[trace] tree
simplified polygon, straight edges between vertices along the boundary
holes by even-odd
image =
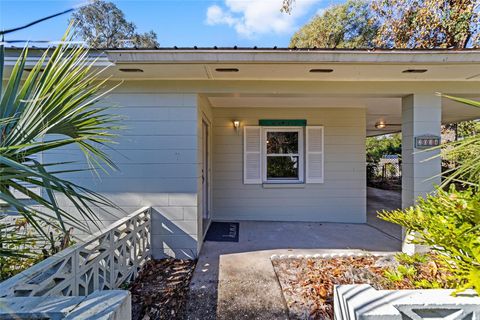
[[[347,47],[369,46],[371,41],[376,47],[397,48],[455,48],[476,47],[480,46],[480,14],[479,10],[480,2],[476,0],[373,0],[370,5],[363,3],[341,5],[327,10],[328,15],[318,16],[293,36],[292,42],[302,47],[311,46],[316,43],[313,39],[318,38],[321,46],[336,44]],[[290,13],[293,8],[295,0],[283,0],[282,12]],[[348,37],[349,34],[358,35],[366,35],[369,41],[359,41],[358,36]],[[341,27],[343,22],[346,27],[347,37],[342,37]],[[352,11],[349,15],[344,13],[349,7],[359,12]],[[374,42],[370,37],[374,31]],[[333,40],[329,40],[330,35],[334,35]],[[334,41],[339,38],[347,41]],[[361,23],[351,23],[357,21]],[[370,24],[365,23],[370,20]]]
[[[290,47],[301,47],[338,48],[351,48],[355,47],[359,48],[372,47],[380,26],[374,15],[369,2],[362,0],[348,0],[346,3],[334,6],[328,9],[321,14],[316,16],[292,36]]]
[[[27,223],[48,241],[53,241],[47,229],[52,228],[68,235],[72,226],[89,233],[87,221],[97,224],[98,220],[92,208],[96,206],[119,208],[105,197],[66,179],[61,174],[83,171],[83,169],[74,169],[72,163],[58,162],[40,162],[38,155],[67,146],[76,146],[81,150],[92,167],[115,168],[114,164],[100,147],[111,143],[115,135],[111,132],[119,128],[117,117],[108,113],[111,108],[97,106],[96,103],[114,88],[105,88],[107,80],[99,80],[97,75],[101,72],[92,69],[95,62],[88,58],[88,50],[81,46],[68,46],[62,43],[71,41],[72,37],[68,30],[60,44],[52,51],[46,50],[28,73],[24,68],[28,60],[28,47],[22,52],[10,74],[4,90],[0,81],[0,200],[3,206],[8,205],[10,210],[18,213],[24,217]],[[79,215],[74,215],[59,204],[59,196],[76,209]],[[3,72],[4,48],[0,45],[0,80]],[[39,194],[27,186],[38,186],[44,190]],[[0,247],[12,240],[0,237]],[[13,253],[0,250],[0,256]],[[64,164],[69,164],[67,170]],[[23,201],[26,196],[29,200]]]
[[[376,137],[368,137],[366,140],[366,152],[368,162],[373,162],[377,163],[384,155],[401,155],[402,147],[402,139],[401,134],[397,133]]]
[[[480,18],[478,8],[480,3],[476,0],[374,0],[372,4],[373,9],[382,23],[376,41],[377,46],[401,48],[456,48],[475,47],[479,46]]]
[[[461,122],[457,124],[457,136],[461,138],[465,138],[467,137],[476,135],[480,133],[480,122],[475,120],[473,121],[467,121]]]
[[[157,36],[155,32],[151,30],[151,31],[141,34],[136,33],[133,37],[131,42],[133,46],[140,48],[154,48],[158,46],[159,46],[159,44],[156,40]]]
[[[157,35],[153,30],[142,34],[136,32],[136,28],[135,24],[126,20],[124,14],[114,3],[102,0],[93,0],[90,5],[85,6],[74,12],[71,19],[77,24],[79,34],[90,47],[97,48],[126,48],[130,47],[151,48],[158,46]]]

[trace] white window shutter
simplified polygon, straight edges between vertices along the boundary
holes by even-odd
[[[307,126],[306,129],[306,183],[324,183],[324,126]]]
[[[262,184],[261,162],[261,127],[257,126],[244,126],[244,184]]]

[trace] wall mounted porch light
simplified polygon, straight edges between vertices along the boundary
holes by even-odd
[[[240,123],[240,121],[238,120],[234,120],[232,121],[233,125],[233,126],[237,134],[239,133]]]

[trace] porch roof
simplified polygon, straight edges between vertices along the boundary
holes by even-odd
[[[108,49],[104,51],[110,60],[119,63],[137,62],[162,63],[182,62],[199,63],[244,62],[269,63],[273,62],[294,63],[318,63],[322,62],[327,63],[425,63],[480,63],[480,49],[380,49],[376,48],[370,49],[340,49],[318,48],[239,48],[235,47],[223,48],[196,48],[178,48],[141,49]]]
[[[159,48],[154,49],[120,49],[92,50],[91,55],[97,62],[99,68],[110,66],[102,75],[121,80],[155,80],[144,84],[142,91],[153,92],[161,89],[167,92],[187,92],[203,94],[211,107],[272,107],[276,108],[327,107],[365,108],[367,112],[367,135],[374,135],[401,130],[398,125],[382,129],[375,128],[375,124],[381,121],[392,124],[401,124],[401,97],[416,92],[445,93],[478,99],[480,95],[478,88],[480,81],[480,49],[391,50],[371,49],[309,49],[273,48]],[[442,122],[447,123],[480,118],[480,110],[443,99]],[[20,52],[20,48],[7,48],[7,71],[3,76],[8,76],[8,67],[13,65]],[[33,64],[44,49],[33,48],[26,67]]]
[[[401,49],[326,49],[266,48],[200,48],[119,49],[90,50],[91,58],[97,58],[96,63],[99,67],[112,66],[105,75],[121,79],[186,80],[247,80],[302,81],[471,81],[480,81],[480,49],[417,49],[413,50]],[[7,69],[15,63],[21,48],[9,47],[6,53],[6,61]],[[27,67],[33,64],[45,48],[30,48]]]

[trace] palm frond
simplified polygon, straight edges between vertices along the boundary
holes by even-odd
[[[441,186],[445,186],[453,182],[458,182],[476,188],[480,188],[480,134],[477,134],[458,141],[454,141],[447,144],[446,154],[452,158],[460,159],[456,167],[444,172],[444,180]],[[465,98],[451,96],[449,95],[441,95],[441,96],[454,101],[474,107],[480,108],[480,102]]]
[[[109,86],[109,79],[99,80],[98,76],[105,70],[95,70],[95,59],[90,59],[87,47],[67,45],[74,36],[70,26],[56,49],[45,51],[26,76],[24,70],[28,55],[28,48],[24,49],[13,67],[0,98],[0,200],[6,202],[26,219],[41,234],[47,236],[40,226],[47,224],[67,232],[71,226],[83,230],[88,230],[87,221],[98,225],[98,218],[93,207],[103,207],[119,209],[115,204],[101,194],[62,178],[63,173],[83,171],[72,167],[73,163],[64,161],[42,163],[37,160],[37,155],[54,151],[70,145],[76,146],[84,154],[86,162],[90,164],[89,170],[113,170],[117,168],[102,147],[113,143],[117,131],[122,128],[120,119],[110,113],[111,107],[101,107],[96,104],[117,86]],[[59,203],[60,196],[69,202],[69,206],[76,209],[76,213],[67,212]],[[0,76],[4,69],[3,46],[0,50]],[[43,192],[39,194],[31,191],[26,185],[41,187]],[[26,201],[16,198],[19,193],[30,200]]]

